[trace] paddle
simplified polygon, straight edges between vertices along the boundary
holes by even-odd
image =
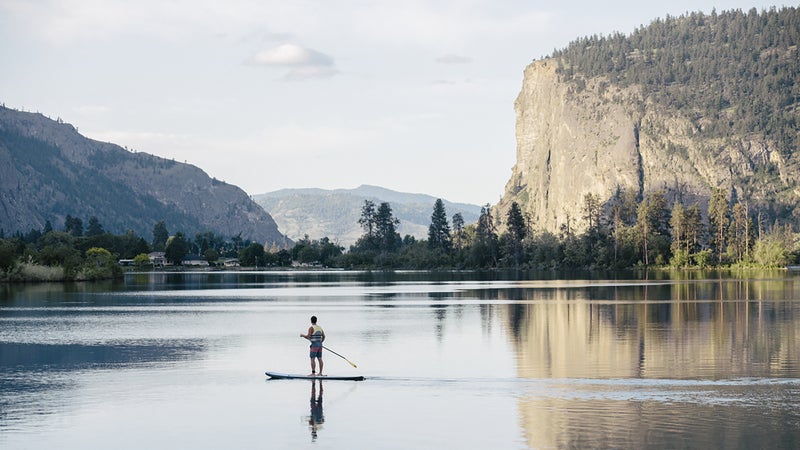
[[[342,355],[322,345],[322,348],[340,357],[350,364],[352,367],[357,368],[357,365],[346,358]],[[306,338],[304,339],[311,340],[307,338]]]

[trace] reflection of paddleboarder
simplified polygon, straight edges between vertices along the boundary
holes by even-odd
[[[315,316],[310,317],[311,325],[308,330],[307,334],[301,334],[300,336],[310,341],[310,362],[312,371],[310,375],[315,377],[316,373],[316,366],[315,362],[319,361],[319,376],[323,376],[322,344],[325,339],[325,334],[321,326],[317,325],[317,317]]]
[[[310,430],[311,431],[312,441],[316,441],[318,430],[324,422],[323,405],[323,391],[322,380],[319,380],[319,395],[316,394],[316,380],[311,380],[310,416],[308,421]]]

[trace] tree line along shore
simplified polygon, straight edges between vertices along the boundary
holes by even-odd
[[[89,218],[85,229],[81,219],[68,215],[62,229],[54,229],[48,221],[43,229],[6,236],[0,229],[0,279],[4,282],[27,281],[78,281],[121,277],[125,270],[154,270],[153,253],[161,255],[165,263],[164,270],[184,268],[189,256],[209,267],[270,268],[315,267],[376,270],[406,269],[445,270],[516,269],[521,270],[615,270],[637,268],[782,268],[800,262],[798,235],[789,222],[766,224],[742,202],[731,203],[723,190],[715,189],[705,215],[697,205],[668,204],[664,191],[653,192],[640,199],[631,193],[620,192],[609,206],[602,206],[598,195],[585,195],[581,217],[567,220],[556,233],[532,230],[529,221],[514,202],[505,217],[494,217],[488,204],[482,208],[478,222],[467,225],[459,213],[448,218],[443,202],[437,199],[433,206],[427,239],[399,235],[390,203],[365,201],[358,221],[363,230],[362,236],[348,250],[329,238],[311,239],[306,235],[290,248],[264,245],[235,236],[227,238],[211,232],[198,232],[191,237],[181,232],[170,234],[164,221],[154,224],[152,240],[148,240],[130,231],[120,235],[106,232],[96,217]]]

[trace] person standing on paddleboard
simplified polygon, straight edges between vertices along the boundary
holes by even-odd
[[[312,371],[310,375],[315,377],[316,373],[316,361],[319,361],[319,376],[323,375],[322,343],[325,339],[325,334],[321,326],[317,325],[317,316],[311,316],[311,325],[308,330],[308,334],[300,334],[300,336],[310,341],[310,362]]]

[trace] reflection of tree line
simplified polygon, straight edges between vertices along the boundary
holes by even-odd
[[[719,282],[703,282],[611,288],[577,288],[508,290],[497,292],[498,299],[525,300],[535,303],[504,306],[506,320],[517,344],[520,375],[535,377],[594,377],[619,376],[630,377],[781,376],[788,369],[798,367],[799,334],[795,332],[800,323],[797,310],[783,300],[797,297],[791,285],[782,280],[723,280]],[[612,294],[604,297],[597,293]]]

